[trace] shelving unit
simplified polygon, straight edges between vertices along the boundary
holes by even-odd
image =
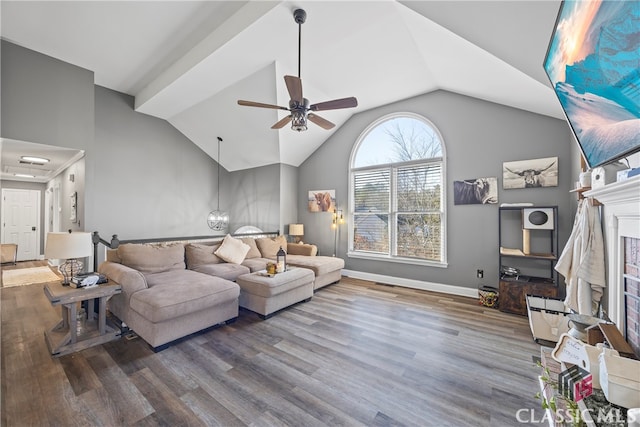
[[[577,193],[578,197],[578,200],[586,199],[583,193],[590,191],[593,188],[589,187],[580,187],[582,188],[578,188],[571,190],[570,189],[570,193]],[[598,200],[591,198],[593,199],[589,199],[593,206],[601,206],[601,205]]]
[[[499,265],[501,270],[505,267],[512,267],[520,270],[535,270],[536,274],[521,274],[510,276],[501,274],[499,282],[499,307],[501,311],[522,315],[527,315],[526,295],[533,295],[552,298],[558,298],[558,274],[554,269],[558,256],[558,211],[557,206],[501,206],[499,210]],[[549,218],[547,224],[537,225],[525,220],[525,213],[530,214],[534,212],[545,212]],[[518,230],[516,223],[520,226]]]

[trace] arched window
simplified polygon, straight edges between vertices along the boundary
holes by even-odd
[[[442,266],[446,264],[445,237],[445,179],[444,170],[445,148],[440,134],[433,124],[423,117],[408,112],[384,117],[371,124],[360,137],[351,154],[350,185],[350,201],[349,256]]]

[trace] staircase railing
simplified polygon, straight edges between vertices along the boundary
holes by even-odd
[[[110,249],[116,249],[120,244],[133,243],[139,244],[150,243],[172,242],[179,241],[203,241],[222,240],[226,235],[193,236],[179,237],[157,238],[138,239],[120,240],[116,234],[114,234],[109,242],[100,236],[98,231],[94,231],[92,235],[93,251],[93,270],[94,272],[98,270],[98,247],[101,244]],[[277,236],[281,233],[278,231],[264,232],[241,233],[231,234],[235,238],[249,237],[254,238],[272,236]]]

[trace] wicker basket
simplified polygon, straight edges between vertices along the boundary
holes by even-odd
[[[485,306],[485,307],[496,308],[498,307],[499,299],[499,293],[498,289],[493,287],[487,286],[482,286],[478,289],[479,299],[479,304]]]

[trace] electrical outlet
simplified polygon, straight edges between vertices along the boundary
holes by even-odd
[[[482,269],[478,269],[476,273],[478,279],[479,278],[483,278],[484,274],[483,270]]]

